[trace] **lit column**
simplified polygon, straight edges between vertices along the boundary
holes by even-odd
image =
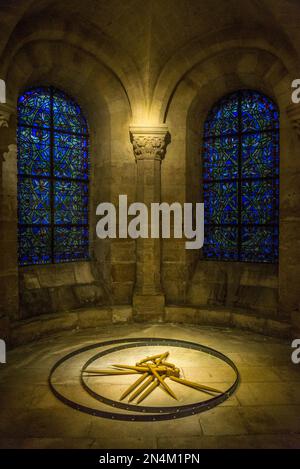
[[[137,260],[136,269],[136,281],[133,299],[133,307],[134,317],[138,320],[149,320],[158,319],[162,317],[164,311],[165,299],[161,285],[161,239],[151,239],[150,221],[150,208],[152,202],[160,202],[161,198],[161,163],[165,155],[167,146],[170,137],[166,125],[154,127],[130,127],[130,135],[137,166],[137,185],[136,198],[137,202],[142,202],[148,207],[148,231],[149,237],[144,239],[138,237],[136,247]]]

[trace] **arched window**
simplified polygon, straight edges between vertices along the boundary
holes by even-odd
[[[279,189],[279,111],[275,103],[269,98],[258,92],[250,90],[240,90],[223,98],[213,107],[205,121],[203,151],[203,184],[205,219],[205,240],[203,250],[204,258],[228,261],[268,262],[276,262],[278,258]]]
[[[56,263],[73,261],[88,258],[88,145],[89,141],[87,124],[79,106],[64,93],[51,87],[38,87],[25,92],[18,100],[18,215],[19,261],[20,265]]]

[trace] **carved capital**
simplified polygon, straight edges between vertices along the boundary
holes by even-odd
[[[298,136],[299,138],[300,136],[300,104],[293,104],[287,107],[287,114],[289,118],[294,129],[295,129]]]
[[[0,106],[0,128],[3,127],[8,127],[9,123],[10,117],[15,111],[15,109],[11,106],[10,105],[1,103]]]
[[[162,126],[152,127],[130,127],[130,139],[133,146],[134,155],[136,160],[141,160],[145,159],[150,160],[157,160],[161,161],[164,157],[166,152],[166,148],[170,140],[170,135],[168,131],[167,126],[163,125]]]

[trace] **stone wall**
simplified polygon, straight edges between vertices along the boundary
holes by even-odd
[[[99,281],[96,266],[90,262],[74,262],[62,264],[26,267],[19,268],[20,278],[20,317],[25,318],[63,311],[73,310],[73,309],[91,305],[102,305],[108,301],[107,295],[103,288],[103,283]]]
[[[199,202],[203,201],[202,186],[202,143],[204,122],[209,111],[215,102],[223,96],[235,90],[248,88],[258,90],[272,97],[278,104],[280,112],[280,249],[278,265],[208,262],[201,259],[201,252],[187,252],[183,244],[177,240],[163,241],[162,272],[167,301],[169,304],[224,305],[239,307],[268,316],[290,317],[291,311],[298,307],[300,282],[299,259],[299,187],[296,183],[300,160],[297,155],[300,143],[295,128],[299,130],[300,113],[292,108],[292,119],[286,114],[291,100],[290,88],[292,79],[287,70],[283,60],[274,53],[262,49],[257,38],[257,46],[250,49],[239,48],[228,50],[220,44],[214,55],[203,56],[192,47],[186,51],[193,61],[194,65],[177,85],[168,105],[167,121],[172,137],[172,141],[162,171],[162,186],[163,198],[170,202],[177,200]],[[293,107],[300,109],[299,105]]]
[[[286,3],[284,14],[278,2],[266,0],[263,6],[251,0],[243,0],[243,8],[236,9],[236,0],[192,2],[183,0],[174,6],[174,0],[154,0],[144,2],[103,2],[89,0],[90,8],[86,8],[80,0],[69,2],[44,2],[20,0],[16,8],[1,7],[0,75],[7,83],[8,100],[14,109],[0,122],[1,204],[0,326],[7,331],[10,321],[49,312],[55,312],[90,304],[131,304],[139,288],[139,308],[147,300],[148,308],[145,317],[159,305],[169,304],[214,305],[243,308],[262,316],[299,317],[300,249],[299,185],[300,163],[299,115],[287,112],[291,97],[291,81],[300,76],[300,58],[298,54],[300,9]],[[149,203],[153,200],[169,202],[198,202],[202,201],[201,152],[204,121],[213,104],[224,95],[240,88],[256,89],[272,97],[280,107],[280,257],[278,266],[248,265],[202,261],[199,251],[186,251],[183,240],[173,239],[145,243],[127,239],[99,240],[95,235],[97,205],[101,202],[112,202],[117,205],[119,194],[127,194],[129,204],[139,198]],[[17,261],[17,190],[15,134],[17,97],[24,89],[40,84],[50,84],[64,90],[79,103],[89,123],[91,140],[90,209],[90,249],[91,263],[79,263],[19,269]],[[150,136],[153,129],[163,128],[172,135],[164,158],[157,155],[157,141]],[[130,129],[142,128],[146,144],[137,153],[130,139]],[[74,14],[70,23],[70,3]]]
[[[1,246],[2,260],[0,268],[1,284],[1,304],[4,315],[16,319],[75,308],[85,305],[109,303],[127,304],[131,301],[135,275],[135,241],[99,240],[96,236],[96,207],[101,202],[116,202],[119,193],[128,194],[130,204],[135,194],[135,164],[128,135],[130,109],[125,92],[116,77],[104,66],[75,48],[67,45],[57,55],[57,45],[50,41],[43,44],[43,55],[39,54],[39,44],[31,43],[26,50],[22,50],[16,55],[7,77],[9,99],[14,118],[8,129],[4,128],[5,140],[0,137],[1,151],[4,158],[2,169],[3,189],[1,193],[1,222],[5,228],[1,229]],[[16,130],[16,105],[17,99],[22,90],[36,85],[36,83],[49,83],[67,92],[79,103],[88,121],[90,133],[90,183],[89,192],[90,252],[91,264],[76,263],[19,268],[17,258],[17,149],[15,144]],[[42,57],[38,67],[34,58],[36,54]],[[112,131],[112,120],[115,127]]]
[[[106,306],[85,308],[57,314],[44,315],[22,320],[12,324],[10,340],[10,345],[15,346],[37,340],[65,330],[75,330],[89,328],[101,328],[113,325],[123,325],[132,322],[133,318],[133,306],[120,306],[116,305],[111,307]],[[193,324],[198,326],[233,327],[258,333],[283,338],[289,338],[293,336],[290,323],[286,321],[281,321],[271,318],[263,318],[252,314],[246,314],[240,311],[229,308],[194,307],[190,306],[166,306],[164,316],[162,322],[172,324],[176,323],[183,324]]]
[[[17,151],[16,142],[16,116],[13,108],[5,104],[0,104],[0,318],[3,318],[1,322],[6,330],[9,319],[16,319],[18,315],[19,302],[17,252],[16,246],[17,242],[17,159],[16,155]]]
[[[207,261],[202,260],[198,262],[197,267],[192,277],[187,294],[187,303],[193,305],[215,305],[238,308],[241,308],[248,311],[254,311],[262,316],[276,316],[278,313],[278,279],[277,266],[245,263],[234,263]]]

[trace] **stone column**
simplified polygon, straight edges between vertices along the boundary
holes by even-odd
[[[136,269],[136,280],[133,298],[133,313],[136,320],[145,321],[158,320],[162,318],[164,310],[165,298],[161,284],[161,239],[151,239],[150,234],[150,206],[152,202],[160,202],[161,198],[161,163],[165,155],[168,142],[169,144],[170,137],[166,126],[163,125],[155,127],[130,127],[130,135],[137,166],[137,180],[136,201],[144,203],[148,208],[148,229],[149,237],[146,239],[138,238],[136,245],[137,262]]]
[[[6,337],[8,333],[9,319],[17,319],[19,306],[18,279],[17,242],[17,158],[16,135],[16,108],[7,104],[0,104],[0,207],[0,336]]]

